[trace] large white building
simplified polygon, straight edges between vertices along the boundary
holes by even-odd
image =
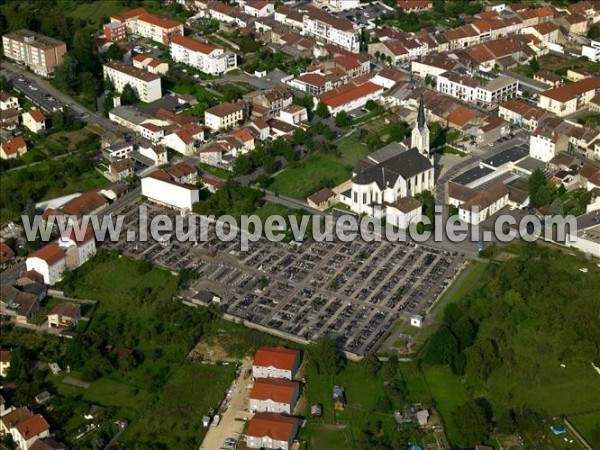
[[[66,269],[66,260],[64,250],[57,244],[52,243],[46,245],[29,256],[26,261],[26,271],[34,270],[43,276],[45,284],[52,285],[62,279]]]
[[[567,116],[587,107],[590,102],[600,88],[600,77],[590,77],[539,93],[538,106],[561,117]]]
[[[297,434],[300,422],[298,418],[290,416],[272,413],[256,413],[250,420],[246,432],[246,446],[250,448],[276,450],[289,450],[292,446],[294,438]]]
[[[369,100],[377,101],[384,91],[384,87],[368,81],[357,86],[353,81],[339,88],[320,95],[317,100],[326,104],[331,114],[334,115],[342,111],[348,112],[365,106]],[[315,103],[315,108],[318,106]]]
[[[466,75],[454,72],[447,72],[436,77],[436,87],[437,91],[461,100],[468,103],[487,106],[493,105],[517,96],[518,86],[518,80],[502,75],[488,81],[482,81]]]
[[[170,46],[170,53],[174,61],[188,65],[208,74],[215,75],[219,75],[224,73],[237,67],[237,57],[234,53],[226,52],[221,48],[198,41],[198,40],[182,36],[177,36],[172,39]]]
[[[303,18],[303,34],[314,37],[325,42],[337,45],[351,52],[356,53],[360,53],[360,40],[361,34],[359,29],[349,20],[341,18],[335,17],[320,9],[315,7],[310,7]]]
[[[168,45],[173,37],[178,36],[182,36],[184,31],[182,23],[174,20],[161,17],[148,12],[143,8],[135,8],[111,17],[111,23],[122,24],[126,25],[127,33],[139,35],[143,37],[149,38],[164,45]]]
[[[245,105],[242,101],[235,103],[222,103],[206,110],[204,114],[204,122],[205,126],[214,131],[234,127],[244,120],[245,114]]]
[[[112,61],[103,65],[104,78],[110,80],[114,86],[117,92],[122,93],[125,86],[129,84],[135,92],[138,98],[144,102],[149,103],[157,100],[162,97],[161,79],[159,75],[150,73],[119,61]]]
[[[198,175],[194,168],[181,163],[174,166],[170,169],[157,169],[152,172],[141,180],[141,194],[150,200],[179,210],[183,213],[191,211],[193,204],[199,201],[199,192],[197,187],[190,182]],[[190,173],[189,167],[194,173]]]
[[[596,62],[600,60],[600,41],[596,41],[592,40],[589,45],[582,45],[582,56],[587,57],[591,62]]]
[[[548,162],[560,152],[568,150],[569,140],[566,135],[544,127],[537,127],[531,135],[530,140],[530,156],[541,161]]]

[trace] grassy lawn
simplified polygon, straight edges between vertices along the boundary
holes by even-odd
[[[596,411],[595,413],[592,413],[569,417],[570,421],[577,430],[587,441],[593,448],[600,448],[600,440],[594,438],[594,430],[600,428],[600,411]]]
[[[199,167],[201,171],[208,173],[209,175],[213,175],[222,178],[227,179],[233,177],[233,172],[220,168],[208,165],[209,164],[199,163],[198,167]]]
[[[310,426],[309,448],[320,449],[318,448],[327,449],[341,448],[350,449],[354,448],[351,430],[344,425],[320,424],[315,424]]]
[[[356,162],[370,153],[367,146],[357,141],[353,135],[338,141],[339,156],[332,154],[319,154],[285,170],[270,180],[267,186],[269,190],[298,199],[304,199],[325,186],[333,187],[349,179]]]
[[[66,2],[69,3],[73,3],[75,7],[73,8],[67,8],[66,16],[87,21],[97,26],[101,26],[105,18],[109,18],[114,15],[128,9],[126,5],[123,5],[119,0],[99,0],[101,1],[87,2]]]

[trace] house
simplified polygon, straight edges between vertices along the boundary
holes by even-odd
[[[247,14],[253,17],[266,17],[271,15],[275,13],[275,8],[273,3],[266,1],[261,0],[257,1],[245,1],[243,7],[243,11]]]
[[[222,129],[234,127],[244,120],[246,113],[245,102],[240,101],[235,103],[222,103],[216,106],[206,109],[204,113],[204,124],[210,129],[214,131]]]
[[[67,269],[73,269],[79,267],[90,259],[96,252],[96,243],[93,228],[87,227],[84,229],[76,229],[75,227],[70,230],[68,237],[67,235],[61,236],[57,242],[60,248],[64,251],[66,260],[65,263]]]
[[[132,176],[134,173],[134,164],[132,160],[128,158],[116,161],[109,164],[109,172],[110,176],[113,181],[120,181]]]
[[[403,197],[388,205],[387,204],[385,212],[386,222],[400,229],[409,229],[410,225],[414,223],[415,227],[422,219],[422,203],[414,198],[410,197]]]
[[[355,82],[351,82],[338,88],[322,94],[317,97],[319,101],[326,104],[331,114],[334,115],[342,111],[348,112],[365,106],[369,100],[377,101],[385,89],[383,87],[374,83],[368,81],[361,84],[356,84]]]
[[[509,196],[509,191],[504,183],[499,182],[485,191],[475,191],[475,195],[459,206],[459,217],[463,222],[474,225],[478,224],[490,217],[508,204]]]
[[[413,13],[425,11],[433,8],[433,0],[397,0],[398,7],[407,13]]]
[[[289,450],[298,431],[300,421],[295,417],[271,413],[257,413],[249,420],[246,432],[246,444],[248,448],[266,449]]]
[[[280,378],[290,380],[294,377],[300,363],[301,358],[300,351],[286,348],[282,346],[274,347],[262,346],[256,352],[253,364],[252,373],[254,378]]]
[[[538,107],[553,113],[559,117],[563,117],[569,115],[586,108],[589,103],[596,94],[596,92],[600,87],[600,77],[589,77],[581,80],[539,93]]]
[[[518,99],[511,99],[503,102],[499,105],[498,116],[502,119],[512,124],[526,129],[532,131],[536,129],[540,123],[546,116],[547,112],[544,110]]]
[[[412,315],[410,318],[410,325],[414,327],[421,328],[423,325],[423,316],[419,315]]]
[[[182,213],[191,211],[193,204],[199,201],[199,192],[195,185],[184,183],[180,180],[187,180],[191,174],[187,175],[181,170],[172,168],[170,169],[156,169],[146,176],[141,181],[141,193],[150,200],[167,206],[172,208],[179,209]]]
[[[14,441],[19,447],[22,450],[29,450],[31,446],[36,440],[49,437],[50,433],[50,426],[41,414],[35,414],[22,420],[15,425],[10,430],[10,432]]]
[[[162,126],[150,121],[148,121],[140,124],[138,128],[139,133],[146,139],[150,140],[153,143],[157,143],[161,141],[165,136],[165,126]]]
[[[309,206],[313,208],[318,209],[324,210],[330,207],[337,197],[333,191],[328,188],[323,188],[307,198],[307,202]]]
[[[300,394],[300,384],[296,382],[281,379],[267,378],[257,378],[249,396],[249,409],[253,412],[269,412],[286,414],[291,415]]]
[[[127,36],[127,28],[125,23],[111,22],[103,25],[103,32],[104,38],[108,44],[116,41],[125,39]]]
[[[169,69],[168,63],[163,61],[157,60],[151,57],[144,54],[139,54],[132,58],[133,67],[140,69],[143,69],[150,73],[155,74],[166,75]]]
[[[374,43],[368,45],[368,54],[379,58],[386,57],[391,63],[397,65],[409,61],[409,50],[404,46],[403,41],[396,39],[387,40]]]
[[[328,91],[333,88],[331,77],[325,75],[319,72],[314,72],[310,73],[305,73],[298,76],[289,81],[288,84],[292,87],[302,92],[313,95],[318,95]]]
[[[12,138],[5,141],[0,144],[0,159],[13,159],[18,158],[24,155],[27,151],[27,145],[25,141],[22,136],[17,136],[19,137]]]
[[[160,75],[150,73],[142,69],[139,69],[120,61],[111,61],[103,65],[103,69],[104,79],[109,80],[114,86],[117,92],[122,93],[125,86],[129,85],[141,101],[148,103],[158,100],[162,97],[161,79]]]
[[[281,110],[291,106],[293,98],[291,93],[281,85],[280,85],[270,89],[255,91],[243,96],[244,100],[253,104],[253,107],[260,106],[266,110],[266,115],[274,115],[279,114]]]
[[[63,303],[54,307],[48,315],[47,318],[49,328],[58,328],[74,326],[81,320],[81,309],[79,304],[75,303]]]
[[[10,369],[11,354],[11,350],[7,349],[0,349],[0,377],[6,377],[8,373],[9,367]]]
[[[139,153],[143,156],[150,159],[154,165],[160,165],[168,163],[168,156],[166,148],[162,145],[143,145],[141,142],[138,147]]]
[[[0,267],[4,267],[14,260],[15,254],[13,250],[9,245],[4,242],[0,242]]]
[[[170,148],[184,155],[189,155],[193,154],[199,141],[204,140],[204,130],[198,125],[191,124],[180,127],[173,132],[166,135],[162,142],[165,147]]]
[[[427,409],[422,409],[424,410],[417,411],[416,414],[417,421],[419,425],[419,426],[424,427],[428,424],[429,413]]]
[[[218,179],[205,175],[201,176],[201,180],[205,188],[206,188],[210,191],[208,192],[214,193],[218,190],[222,188],[226,185],[226,182],[222,180]]]
[[[67,50],[66,43],[26,29],[22,29],[2,35],[3,47],[3,55],[8,59],[24,64],[31,70],[38,75],[45,77],[53,76],[55,68],[63,62],[63,57]]]
[[[258,139],[265,140],[270,134],[270,128],[269,124],[265,121],[261,119],[254,119],[249,122],[248,126],[251,130],[255,130],[257,134]]]
[[[430,54],[421,57],[412,61],[411,62],[411,73],[424,80],[427,76],[434,78],[446,72],[454,70],[463,67],[461,63],[454,59],[450,58],[444,54],[436,55]]]
[[[568,149],[569,143],[568,137],[565,134],[557,132],[553,129],[542,126],[538,126],[530,136],[530,156],[541,161],[548,162],[554,158],[559,153]]]
[[[60,207],[60,210],[64,215],[69,216],[69,219],[78,221],[85,216],[98,214],[101,210],[108,206],[108,200],[96,191],[90,191],[72,199]]]
[[[552,72],[545,71],[541,71],[534,74],[534,80],[540,82],[549,86],[552,88],[557,88],[563,84],[563,78],[559,75]]]
[[[44,282],[48,285],[52,285],[59,281],[63,277],[66,267],[65,253],[56,243],[50,243],[28,256],[26,260],[26,270],[34,270],[39,273],[44,277]]]
[[[171,41],[170,48],[170,53],[173,60],[190,66],[210,75],[219,75],[227,72],[237,67],[237,57],[235,53],[227,52],[223,49],[207,43],[192,38],[181,36],[177,36]]]
[[[5,436],[11,433],[11,429],[20,422],[32,416],[32,414],[27,407],[20,407],[13,410],[4,415],[0,419],[0,436]]]
[[[40,134],[46,131],[45,117],[41,111],[37,109],[35,109],[22,114],[22,122],[24,126],[34,133]]]
[[[341,386],[335,385],[334,384],[333,391],[333,397],[334,409],[337,410],[343,411],[345,408],[346,403],[345,388]]]
[[[35,313],[37,313],[40,307],[40,299],[38,295],[20,290],[9,284],[0,286],[0,308],[1,314],[15,318],[18,323],[28,323]]]
[[[310,6],[303,17],[303,34],[307,36],[311,36],[319,40],[336,45],[344,49],[353,53],[360,53],[360,31],[353,22],[345,18],[336,17],[314,6]]]
[[[281,110],[279,114],[279,119],[284,122],[288,123],[295,126],[298,126],[308,120],[308,113],[306,108],[302,106],[298,105],[293,105]]]
[[[5,91],[0,91],[0,110],[17,109],[19,108],[19,102],[18,97],[12,95]]]

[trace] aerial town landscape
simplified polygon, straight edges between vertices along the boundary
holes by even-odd
[[[0,3],[1,56],[0,91],[0,450],[118,449],[283,450],[600,449],[600,0],[283,0],[5,0]]]

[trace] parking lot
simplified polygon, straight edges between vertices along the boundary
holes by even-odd
[[[21,76],[12,78],[12,82],[15,88],[16,89],[35,103],[39,105],[43,109],[48,112],[63,110],[63,104],[58,100],[42,90],[34,83]]]
[[[308,240],[298,247],[285,243],[273,243],[264,239],[250,244],[248,250],[241,252],[239,241],[223,242],[219,240],[213,230],[209,229],[206,242],[126,242],[124,237],[117,243],[105,244],[109,247],[116,247],[124,255],[145,259],[156,265],[175,271],[186,268],[197,272],[200,277],[179,294],[182,300],[196,304],[205,304],[199,293],[209,291],[221,297],[220,306],[225,313],[282,333],[291,338],[309,341],[325,336],[333,337],[340,347],[354,354],[363,355],[373,350],[396,320],[415,314],[423,314],[451,282],[464,263],[464,259],[457,255],[413,243],[365,242],[319,242]],[[137,209],[127,212],[126,227],[137,230]],[[157,206],[149,205],[150,218],[170,211]]]

